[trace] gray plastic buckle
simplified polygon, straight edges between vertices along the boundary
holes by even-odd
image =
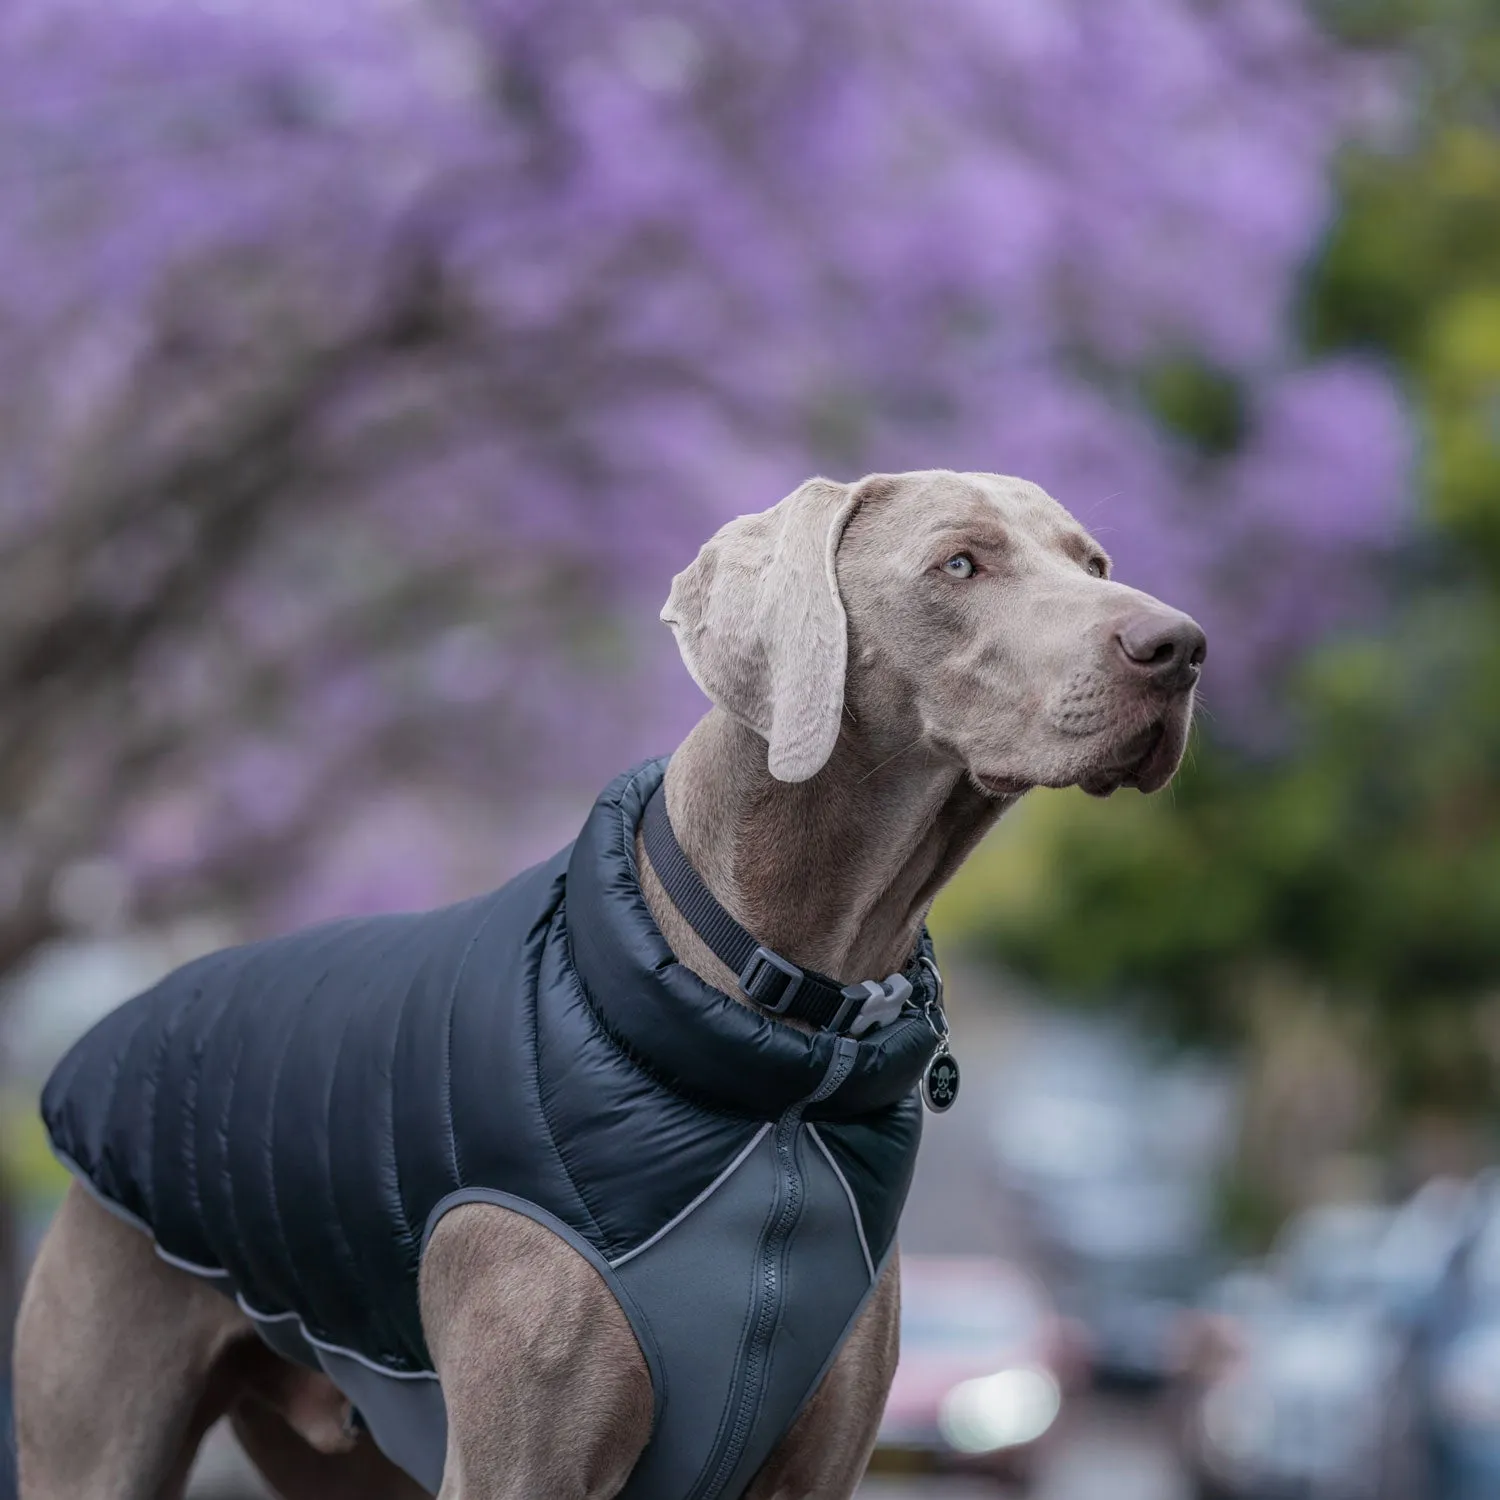
[[[835,1016],[829,1029],[857,1038],[895,1020],[913,993],[912,984],[900,973],[895,973],[883,981],[866,980],[844,988],[845,1004]]]
[[[763,946],[757,946],[738,977],[741,988],[757,1004],[774,1014],[784,1013],[793,1002],[802,985],[804,970]],[[787,976],[788,982],[779,998],[773,1003],[758,996],[753,987],[766,973],[769,968]]]

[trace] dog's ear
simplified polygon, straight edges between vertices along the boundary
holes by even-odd
[[[741,517],[725,525],[701,550],[694,562],[675,577],[661,618],[672,627],[689,673],[712,701],[768,739],[768,769],[779,781],[801,782],[816,774],[831,756],[840,728],[847,658],[846,620],[835,571],[837,548],[857,503],[855,486],[813,478],[766,512]]]

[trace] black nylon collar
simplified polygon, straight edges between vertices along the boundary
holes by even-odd
[[[813,969],[797,965],[763,945],[729,913],[713,895],[680,846],[668,815],[664,779],[647,802],[641,825],[642,840],[651,866],[678,911],[715,955],[739,978],[741,990],[753,1001],[775,1015],[838,1032],[850,1027],[873,997],[865,984],[846,986]],[[902,972],[913,994],[917,993],[922,965],[915,955]]]
[[[682,1092],[737,1112],[770,1119],[809,1097],[826,1075],[835,1050],[851,1042],[826,1031],[809,1034],[755,1010],[704,982],[678,962],[653,919],[641,893],[635,859],[635,836],[646,806],[664,777],[666,757],[649,761],[616,779],[599,797],[569,856],[563,911],[573,965],[584,995],[603,1026],[651,1072]],[[922,1014],[911,1014],[854,1043],[858,1051],[849,1076],[833,1096],[807,1110],[811,1118],[853,1118],[893,1104],[913,1093],[936,1047],[934,1031]],[[923,965],[915,1002],[937,1001],[936,983]],[[918,956],[932,957],[931,941],[924,929]]]

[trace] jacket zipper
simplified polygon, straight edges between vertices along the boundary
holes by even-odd
[[[778,1120],[773,1138],[778,1171],[777,1191],[772,1214],[761,1236],[753,1294],[751,1326],[743,1366],[731,1399],[735,1406],[735,1417],[710,1478],[694,1490],[695,1500],[716,1500],[742,1458],[758,1412],[780,1306],[786,1245],[803,1209],[804,1185],[797,1157],[797,1140],[805,1108],[832,1095],[852,1069],[858,1046],[843,1037],[821,1085],[809,1097],[788,1109]]]

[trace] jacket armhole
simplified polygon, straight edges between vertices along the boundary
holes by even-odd
[[[421,1255],[425,1256],[427,1245],[438,1224],[451,1210],[466,1204],[488,1204],[520,1214],[554,1234],[588,1262],[601,1277],[626,1318],[648,1370],[653,1392],[652,1436],[660,1419],[664,1388],[660,1356],[646,1317],[601,1252],[573,1228],[540,1206],[515,1195],[492,1189],[472,1187],[457,1190],[440,1199],[428,1215],[421,1240]]]

